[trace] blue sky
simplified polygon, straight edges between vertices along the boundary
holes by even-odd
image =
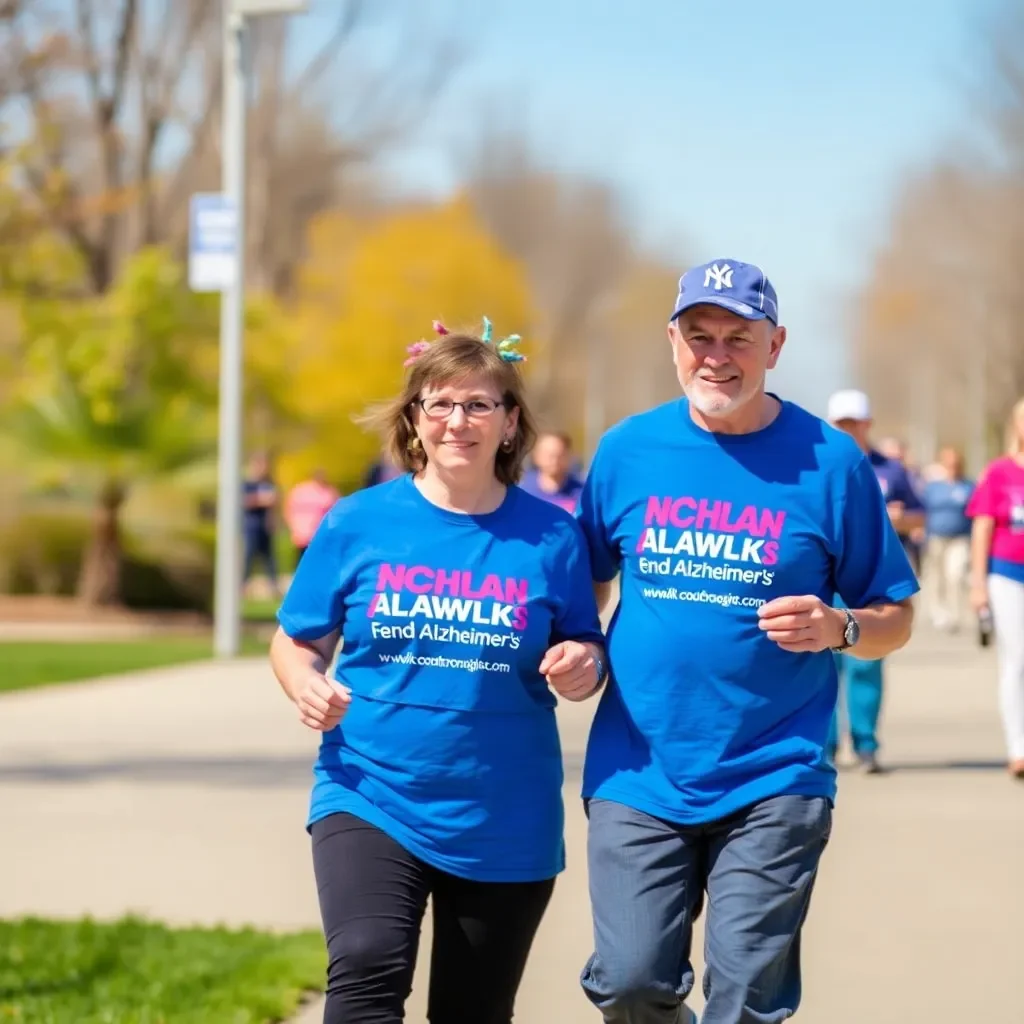
[[[491,104],[528,131],[538,151],[556,167],[609,180],[619,189],[638,238],[684,270],[686,264],[724,256],[760,263],[775,282],[790,338],[771,387],[821,413],[829,390],[848,383],[845,358],[847,311],[885,229],[887,213],[902,179],[956,142],[972,121],[966,87],[979,54],[988,0],[864,0],[851,4],[789,0],[768,4],[742,0],[433,0],[384,0],[396,15],[408,4],[436,30],[455,27],[466,53],[465,63],[411,146],[389,162],[388,170],[403,191],[443,196],[458,184],[459,152],[472,142],[484,108]]]

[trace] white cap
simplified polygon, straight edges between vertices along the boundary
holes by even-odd
[[[853,389],[839,390],[832,394],[828,403],[827,419],[834,423],[842,420],[867,421],[872,420],[870,401],[868,397],[864,392]]]

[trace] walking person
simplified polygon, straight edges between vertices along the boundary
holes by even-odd
[[[973,520],[971,548],[971,599],[974,609],[980,614],[990,613],[994,627],[999,678],[999,704],[1006,741],[1009,771],[1014,778],[1024,779],[1024,401],[1024,397],[1013,407],[1007,430],[1006,453],[985,467],[966,511]]]
[[[302,558],[323,518],[340,496],[338,490],[328,482],[324,470],[317,468],[309,479],[303,480],[290,490],[285,501],[284,517],[296,555],[296,566]]]
[[[258,561],[262,561],[273,595],[278,595],[277,564],[274,548],[275,519],[278,501],[278,490],[273,478],[268,457],[260,452],[252,457],[247,475],[243,483],[243,528],[244,548],[243,583],[248,582]]]
[[[922,500],[924,506],[926,538],[924,578],[932,624],[938,630],[955,632],[963,625],[969,575],[971,522],[965,511],[973,491],[973,482],[965,477],[963,459],[958,450],[952,447],[944,447],[939,453],[935,476],[924,485]]]
[[[621,596],[607,635],[611,674],[595,715],[586,753],[583,790],[589,817],[588,857],[595,949],[582,974],[583,989],[609,1024],[680,1024],[697,1019],[685,1003],[695,982],[690,956],[693,919],[707,894],[703,1024],[765,1024],[790,1018],[800,1006],[800,937],[822,853],[829,839],[837,778],[825,750],[837,691],[833,649],[875,660],[907,642],[917,584],[886,510],[871,464],[850,439],[796,405],[765,391],[765,373],[776,365],[786,340],[773,287],[759,267],[721,259],[684,273],[667,332],[684,397],[628,419],[607,431],[599,444],[579,507],[601,600],[607,601],[613,578],[620,576]],[[832,607],[837,591],[848,608]]]
[[[432,898],[434,931],[427,1014],[432,1024],[509,1024],[528,953],[564,863],[561,754],[551,689],[576,700],[595,690],[605,675],[603,645],[585,542],[573,516],[515,486],[535,433],[518,370],[515,337],[492,343],[489,324],[481,337],[443,332],[438,342],[413,345],[402,393],[367,419],[380,429],[402,476],[341,499],[316,531],[281,609],[270,656],[276,675],[306,725],[323,733],[308,819],[329,962],[325,1024],[398,1024],[404,1017],[427,899]],[[327,674],[340,637],[343,642],[334,673]]]
[[[569,434],[553,431],[540,432],[532,454],[533,468],[525,473],[522,484],[523,489],[536,496],[557,504],[571,512],[575,511],[584,483],[573,470],[573,449]]]
[[[871,443],[872,413],[869,397],[863,392],[852,388],[833,393],[828,402],[828,419],[836,427],[849,435],[863,453],[874,473],[884,498],[888,516],[917,576],[917,554],[913,535],[925,525],[924,511],[918,494],[903,462],[882,454]],[[844,652],[837,655],[841,692],[845,692],[845,702],[838,702],[831,729],[829,743],[830,756],[836,761],[840,744],[840,723],[844,716],[856,765],[863,772],[874,775],[882,770],[877,754],[880,748],[879,729],[884,690],[884,662],[882,658],[867,659],[855,658]]]

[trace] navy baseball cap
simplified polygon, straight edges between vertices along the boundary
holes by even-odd
[[[690,269],[680,278],[677,298],[671,320],[675,320],[685,309],[702,304],[711,304],[719,306],[749,320],[768,319],[778,325],[778,305],[776,291],[762,270],[754,265],[734,260],[719,259]]]

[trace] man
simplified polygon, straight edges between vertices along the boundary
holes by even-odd
[[[340,497],[339,491],[327,481],[326,474],[323,469],[317,468],[311,478],[298,483],[289,493],[285,501],[284,519],[289,531],[296,553],[296,565],[300,561],[322,520]]]
[[[552,431],[545,431],[539,435],[532,453],[533,468],[525,474],[520,486],[529,493],[574,512],[584,484],[573,471],[573,458],[572,441],[568,434]]]
[[[600,599],[607,601],[612,579],[621,574],[621,598],[609,628],[610,679],[594,718],[582,784],[589,817],[588,859],[596,948],[581,977],[587,997],[615,1024],[680,1024],[697,1020],[684,1003],[695,981],[689,958],[693,919],[708,893],[704,1024],[766,1024],[791,1017],[800,1003],[800,932],[830,827],[836,775],[824,751],[836,695],[835,648],[873,659],[900,647],[909,638],[916,581],[889,521],[871,467],[850,440],[804,410],[765,391],[765,372],[776,365],[786,340],[773,287],[758,267],[723,259],[684,274],[667,332],[684,397],[626,420],[603,436],[581,498],[579,518],[588,538]],[[837,590],[852,611],[831,606]]]
[[[940,449],[933,477],[925,483],[922,496],[926,519],[925,588],[930,591],[930,606],[932,623],[936,629],[955,632],[963,625],[968,584],[972,522],[966,513],[974,488],[974,482],[966,476],[963,457],[956,448],[947,446]]]
[[[872,467],[885,500],[888,514],[912,565],[916,569],[913,534],[924,527],[924,511],[916,490],[902,461],[882,455],[870,442],[872,415],[869,398],[862,390],[846,389],[835,393],[829,398],[827,415],[831,423],[851,437]],[[880,772],[878,727],[883,695],[884,668],[882,658],[864,660],[842,654],[837,657],[837,665],[845,690],[847,723],[856,764],[861,771],[871,774]],[[830,756],[835,760],[840,742],[837,706],[830,733]]]
[[[271,474],[269,460],[265,454],[256,454],[251,459],[248,473],[243,483],[243,510],[244,558],[243,581],[247,582],[252,574],[257,558],[263,561],[273,594],[278,594],[276,563],[273,541],[275,526],[274,515],[278,499],[278,491]]]
[[[880,439],[875,449],[889,460],[898,463],[904,470],[919,509],[923,511],[923,492],[926,481],[921,469],[912,464],[907,446],[901,439],[894,437],[888,437]],[[925,527],[922,519],[921,524],[901,538],[916,573],[921,576],[922,560],[925,538]]]

